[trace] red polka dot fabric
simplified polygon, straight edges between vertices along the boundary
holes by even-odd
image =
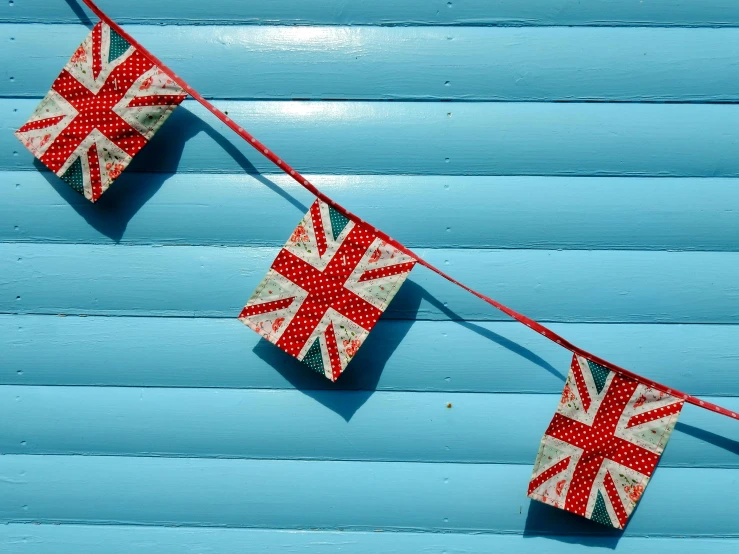
[[[653,473],[683,406],[684,401],[620,375],[582,357],[574,355],[558,408],[542,440],[528,489],[528,497],[612,527],[623,529]]]
[[[306,363],[310,368],[335,382],[358,350],[414,266],[415,260],[379,239],[366,224],[352,222],[320,200],[316,200],[279,253],[266,276],[256,289],[239,316],[242,322],[289,354]]]
[[[171,113],[186,97],[186,93],[146,56],[137,50],[105,23],[99,22],[73,55],[53,84],[51,89],[27,121],[15,134],[34,156],[90,201],[95,202],[128,165],[131,160],[150,139]]]

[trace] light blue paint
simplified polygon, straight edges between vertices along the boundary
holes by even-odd
[[[624,535],[528,500],[524,495],[539,440],[555,408],[570,354],[422,269],[416,270],[340,382],[331,384],[257,337],[234,318],[312,199],[192,102],[185,103],[100,202],[93,207],[48,172],[41,173],[9,131],[22,123],[86,32],[68,1],[16,0],[0,7],[0,335],[0,521],[0,554],[305,552],[471,553],[492,552],[736,552],[739,428],[735,422],[690,406],[685,410],[653,480]],[[739,109],[737,92],[737,28],[739,11],[736,1],[496,0],[278,0],[186,2],[176,8],[162,0],[100,2],[133,33],[203,92],[335,198],[462,280],[551,325],[570,340],[634,371],[739,409],[739,187]]]
[[[167,62],[205,96],[235,99],[267,98],[348,99],[386,99],[543,101],[550,100],[667,101],[738,101],[739,29],[591,28],[543,27],[539,28],[431,27],[279,27],[274,26],[170,28],[163,34],[160,26],[137,26],[129,28],[135,37]],[[4,30],[10,37],[7,70],[15,80],[0,80],[0,96],[40,97],[48,90],[51,75],[56,74],[87,31],[84,25],[7,25]],[[28,64],[23,54],[32,46],[37,53],[38,63]],[[213,62],[218,59],[218,79],[214,79]],[[42,45],[37,43],[40,32],[47,38]],[[183,60],[184,51],[191,53]]]
[[[612,530],[574,515],[530,502],[520,490],[525,489],[531,474],[531,465],[216,459],[92,456],[39,456],[11,455],[0,457],[1,519],[12,522],[125,524],[245,527],[249,528],[374,530],[387,531],[428,531],[556,534],[565,529],[576,535],[613,536]],[[734,500],[737,469],[665,468],[658,470],[623,536],[718,535],[736,539],[739,507]],[[674,500],[674,492],[690,482],[690,508]]]
[[[491,296],[537,319],[556,322],[659,323],[739,323],[739,281],[736,270],[739,259],[738,252],[655,252],[633,251],[438,249],[418,249],[418,253],[473,287],[481,287]],[[201,317],[236,317],[270,265],[279,249],[270,247],[225,248],[217,247],[6,243],[3,248],[7,255],[0,259],[0,313]],[[412,274],[385,314],[386,319],[457,319],[507,321],[509,317],[420,266]]]
[[[9,428],[0,439],[0,451],[6,454],[42,454],[213,458],[353,460],[373,462],[413,461],[528,465],[536,456],[539,441],[561,395],[392,392],[336,391],[253,390],[69,387],[20,387],[0,388],[0,418]],[[686,410],[662,460],[661,467],[727,467],[739,469],[739,430],[733,420],[714,417],[692,406]],[[716,397],[711,400],[739,413],[739,397]],[[714,434],[730,438],[707,444],[698,429],[708,426]],[[527,415],[514,425],[500,425],[516,412]]]
[[[340,381],[333,384],[305,370],[302,365],[249,331],[237,319],[114,317],[0,316],[0,383],[15,385],[79,385],[270,389],[458,392],[559,393],[570,363],[570,353],[515,322],[449,322],[380,320],[369,339],[368,348],[362,349]],[[720,396],[739,396],[739,375],[735,369],[739,351],[739,325],[582,324],[552,324],[553,330],[613,361],[660,382],[701,395]]]
[[[148,22],[193,25],[215,22],[228,25],[239,24],[311,25],[320,24],[351,25],[585,25],[739,26],[739,9],[733,0],[710,0],[675,3],[671,0],[591,0],[587,2],[573,2],[569,0],[532,0],[525,2],[517,0],[416,0],[377,0],[370,2],[359,0],[250,0],[248,9],[244,8],[243,0],[213,0],[209,2],[185,2],[173,10],[171,4],[163,0],[128,0],[123,6],[113,2],[105,2],[105,10],[119,22]],[[13,12],[0,12],[0,21],[79,23],[80,8],[72,9],[68,3],[51,0],[17,0]]]
[[[447,176],[348,176],[310,175],[309,179],[338,201],[351,206],[355,213],[412,247],[457,248],[592,249],[739,251],[739,190],[734,179],[687,178],[614,178]],[[254,246],[281,246],[313,200],[311,195],[287,176],[258,177],[250,175],[152,174],[125,172],[95,206],[47,172],[15,171],[0,173],[0,182],[17,187],[0,206],[0,240],[18,242],[101,243]],[[258,219],[246,216],[257,205],[262,216]],[[414,197],[413,210],[407,209],[406,198]],[[287,198],[275,193],[275,189],[284,191]],[[637,224],[624,225],[629,219]]]
[[[719,552],[732,552],[739,547],[738,539],[627,537],[619,540],[615,537],[573,537],[561,536],[554,539],[527,535],[523,540],[515,535],[453,533],[316,531],[147,527],[141,526],[105,526],[11,524],[0,527],[0,552],[11,554],[55,554],[71,552],[78,554],[98,554],[102,551],[111,554],[129,554],[132,546],[139,552],[150,554],[201,554],[210,550],[225,554],[342,554],[349,552],[364,554],[406,554],[413,551],[428,554],[488,554],[492,552],[504,552],[508,554],[526,554],[545,551],[550,554],[605,553],[616,551],[641,552],[648,550],[652,554],[674,554],[679,551],[694,554],[715,554]]]
[[[353,174],[628,176],[687,177],[739,177],[739,135],[739,104],[707,104],[436,102],[333,102],[218,101],[217,105],[304,173]],[[201,107],[188,99],[177,109],[147,147],[141,151],[131,169],[135,171],[215,173],[241,173],[252,165],[261,173],[276,173],[280,171]],[[0,170],[34,170],[32,157],[10,132],[0,134]],[[0,113],[7,113],[6,127],[20,127],[39,102],[35,99],[0,99]],[[313,145],[327,145],[323,150]]]

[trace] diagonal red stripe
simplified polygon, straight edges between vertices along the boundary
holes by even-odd
[[[339,377],[341,373],[341,366],[337,343],[332,323],[327,326],[324,336],[326,342],[331,368],[332,375],[331,380],[336,381]]]
[[[571,458],[568,456],[550,467],[535,478],[530,481],[528,492],[529,495],[545,482],[561,472],[566,470],[569,465]]]
[[[405,273],[411,271],[416,263],[414,262],[408,262],[385,267],[377,268],[364,272],[359,279],[359,282],[363,282]]]
[[[680,412],[684,403],[680,401],[669,405],[644,412],[630,418],[627,424],[627,428],[634,427],[648,422],[657,420]]]
[[[101,171],[99,163],[99,158],[96,145],[93,143],[88,150],[87,154],[89,167],[91,190],[91,196],[90,201],[95,202],[102,194]]]
[[[584,411],[588,413],[591,403],[591,399],[588,390],[577,356],[573,354],[571,365],[571,369],[573,373],[583,407]]]
[[[178,105],[186,98],[186,95],[150,95],[148,96],[142,96],[134,97],[128,104],[129,107],[149,106]]]
[[[27,123],[20,128],[17,132],[25,132],[33,130],[36,130],[52,126],[63,120],[66,116],[62,115],[60,116],[56,116],[30,122]]]
[[[239,315],[239,319],[261,314],[275,311],[289,307],[295,299],[295,297],[288,298],[272,301],[265,302],[248,306],[245,306]]]
[[[94,26],[92,33],[92,63],[93,77],[96,81],[102,69],[102,23]]]
[[[621,528],[623,528],[627,522],[628,516],[618,493],[615,483],[608,470],[606,470],[604,481],[604,485],[609,499],[619,521]]]
[[[315,201],[311,206],[310,211],[312,222],[317,244],[319,256],[322,258],[327,249],[327,243],[325,231],[322,220],[319,202]]]

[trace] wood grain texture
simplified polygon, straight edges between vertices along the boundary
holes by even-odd
[[[322,390],[329,391],[401,391],[560,394],[570,361],[570,353],[516,322],[442,322],[381,320],[340,381],[333,384],[306,370],[304,366],[248,330],[237,319],[22,316],[0,315],[0,385],[83,385],[141,387],[171,387]],[[564,336],[618,364],[676,388],[703,396],[739,396],[739,375],[736,370],[739,353],[739,325],[582,324],[552,324],[552,328]]]
[[[736,278],[737,252],[675,252],[424,249],[418,253],[456,278],[537,320],[566,322],[739,323],[739,282]],[[0,313],[15,313],[208,317],[235,318],[275,258],[278,249],[263,247],[238,248],[173,246],[147,246],[4,243],[0,260]],[[391,319],[474,320],[501,321],[509,317],[420,266],[397,295],[383,317]]]
[[[739,104],[507,103],[381,102],[324,101],[320,102],[219,101],[218,106],[301,172],[337,174],[515,175],[707,177],[735,177],[739,175]],[[139,153],[127,171],[234,173],[244,172],[280,173],[276,167],[192,101],[185,101],[146,148]],[[32,156],[11,133],[0,133],[0,170],[35,170]],[[7,129],[19,128],[38,103],[37,99],[1,99],[0,110]]]
[[[310,175],[311,181],[352,211],[410,247],[463,248],[739,251],[739,189],[733,179],[685,178],[496,177],[482,176],[354,176]],[[314,198],[287,176],[176,174],[124,173],[94,206],[53,175],[34,171],[9,171],[0,174],[0,242],[163,244],[168,245],[282,246],[289,232],[307,210]],[[413,209],[408,210],[406,198],[413,197]]]
[[[314,25],[319,24],[356,25],[580,25],[735,26],[739,24],[739,9],[733,0],[691,0],[677,4],[669,0],[652,0],[646,3],[635,0],[592,0],[588,2],[572,2],[568,0],[533,0],[526,2],[514,0],[377,0],[371,3],[360,0],[251,0],[245,10],[243,0],[214,0],[208,3],[188,2],[178,5],[174,13],[170,4],[161,0],[129,0],[123,6],[112,2],[100,2],[107,12],[121,23],[154,23],[170,25],[191,25],[216,23],[225,25],[238,24]],[[0,22],[79,23],[81,14],[88,13],[73,0],[66,3],[53,0],[16,0],[11,8],[0,12]]]
[[[653,554],[712,554],[735,551],[739,546],[739,539],[666,537],[606,537],[581,536],[548,538],[530,535],[449,533],[317,531],[145,527],[141,526],[7,524],[0,527],[0,552],[8,554],[98,554],[103,550],[109,554],[130,554],[131,547],[143,554],[201,554],[206,551],[224,554],[342,554],[349,552],[364,554],[380,552],[387,554],[406,554],[410,552],[428,554],[488,554],[492,552],[505,552],[509,554],[527,554],[544,550],[551,554],[623,552],[648,551]]]
[[[439,462],[530,465],[536,457],[539,442],[561,395],[382,392],[314,391],[307,395],[302,391],[69,387],[22,387],[0,387],[0,418],[8,428],[0,438],[0,451],[7,454],[135,456],[265,459],[346,460],[381,462]],[[659,467],[715,467],[739,469],[739,429],[734,421],[688,405]],[[739,413],[739,398],[717,397],[711,400]],[[513,426],[499,424],[517,413],[527,414]],[[699,431],[709,425],[714,437]]]
[[[253,26],[249,27],[189,26],[170,28],[163,34],[160,26],[137,26],[129,28],[135,38],[207,97],[238,99],[338,99],[559,101],[566,100],[731,102],[739,100],[739,64],[739,29],[631,28],[551,28],[410,27],[406,28]],[[88,31],[84,25],[5,25],[0,36],[7,46],[0,53],[0,59],[11,79],[0,80],[0,96],[41,97]],[[27,63],[27,54],[33,55],[34,64]],[[37,41],[39,34],[45,35],[45,41]]]
[[[72,456],[40,456],[12,455],[0,457],[1,492],[0,519],[12,523],[78,523],[205,526],[298,529],[386,530],[553,534],[614,536],[613,530],[560,510],[549,509],[527,499],[524,492],[532,471],[529,465],[256,460]],[[737,536],[736,520],[739,509],[734,501],[737,470],[664,467],[655,473],[634,517],[621,536]],[[675,489],[691,483],[691,510],[673,499]]]

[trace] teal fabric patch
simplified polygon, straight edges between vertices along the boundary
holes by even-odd
[[[335,242],[340,234],[348,224],[350,220],[346,217],[334,209],[329,206],[329,212],[333,238]]]
[[[598,393],[600,394],[604,387],[609,374],[610,374],[610,370],[601,365],[594,362],[588,360],[588,364]]]
[[[76,191],[84,195],[84,179],[81,161],[79,156],[68,169],[60,178],[66,182]]]
[[[324,375],[325,373],[319,338],[316,338],[303,359],[302,362],[309,366],[312,370],[320,374]]]
[[[596,501],[591,517],[592,520],[598,523],[612,527],[614,527],[612,523],[611,519],[607,511],[605,501],[600,491],[598,491]]]
[[[126,40],[111,28],[110,33],[109,64],[124,54],[130,45]]]

